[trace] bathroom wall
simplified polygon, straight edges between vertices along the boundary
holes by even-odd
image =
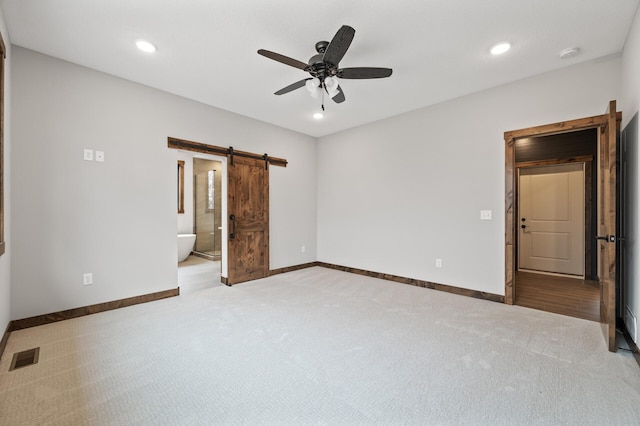
[[[12,53],[12,127],[13,137],[11,191],[11,233],[21,237],[12,243],[11,318],[16,319],[165,290],[177,287],[177,253],[176,220],[177,151],[167,147],[168,136],[287,158],[288,167],[273,167],[270,173],[270,265],[272,269],[316,261],[316,139],[31,51],[14,45]],[[83,161],[84,148],[105,151],[105,163]],[[93,272],[93,285],[82,285],[82,274]],[[300,245],[306,245],[307,251],[301,254]]]
[[[178,214],[178,234],[191,234],[195,232],[194,186],[193,161],[198,158],[209,158],[218,165],[216,168],[216,203],[215,207],[216,213],[216,229],[221,238],[224,229],[218,230],[217,228],[226,225],[222,222],[223,202],[223,196],[224,192],[222,184],[225,178],[222,172],[222,162],[223,158],[215,160],[216,156],[205,155],[187,151],[176,150],[176,161],[180,160],[184,162],[185,169],[184,196],[184,214]],[[215,242],[215,249],[222,253],[223,238]]]
[[[214,224],[215,229],[214,240],[214,253],[217,257],[221,254],[222,238],[222,193],[222,163],[216,161],[217,165],[215,171],[215,201]]]
[[[221,239],[222,225],[221,221],[222,167],[222,163],[218,161],[209,160],[198,158],[194,158],[193,176],[185,176],[185,179],[191,179],[193,182],[194,218],[194,228],[196,235],[195,251],[213,255],[220,255],[221,251]],[[214,208],[210,210],[208,207],[208,171],[214,171],[214,189],[215,193],[214,204]]]

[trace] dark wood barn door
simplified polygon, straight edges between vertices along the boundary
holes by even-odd
[[[267,164],[264,160],[236,156],[228,164],[228,254],[228,285],[266,277],[269,273],[269,172]]]

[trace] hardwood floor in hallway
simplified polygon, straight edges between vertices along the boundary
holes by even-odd
[[[599,306],[600,302],[600,293],[597,281],[593,281],[528,272],[518,271],[515,275],[515,304],[521,306],[598,322],[600,318]]]

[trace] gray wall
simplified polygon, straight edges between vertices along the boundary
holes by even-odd
[[[321,261],[451,285],[464,288],[504,295],[504,216],[505,184],[504,131],[603,114],[610,99],[620,98],[621,59],[616,57],[578,65],[499,87],[322,138],[318,142],[318,256]],[[481,221],[479,212],[484,209],[493,210],[493,221]],[[436,257],[442,259],[442,268],[435,268]]]
[[[629,168],[634,170],[635,180],[627,181],[632,197],[627,201],[631,207],[634,214],[628,216],[628,231],[626,238],[627,257],[626,261],[630,268],[624,292],[625,303],[636,317],[636,319],[640,318],[640,249],[639,244],[640,240],[639,211],[640,183],[638,171],[640,151],[637,146],[640,140],[628,142],[635,145],[633,151],[636,155],[627,158]],[[631,118],[640,110],[640,8],[636,15],[625,45],[623,55],[622,79],[623,85],[622,104],[623,112],[622,129],[626,126]]]
[[[4,331],[10,319],[11,313],[10,296],[11,298],[11,282],[10,271],[11,255],[13,251],[11,233],[11,211],[10,207],[12,203],[11,194],[12,168],[10,159],[11,157],[12,140],[11,133],[11,77],[12,49],[2,10],[0,10],[0,29],[7,51],[7,55],[5,61],[5,80],[4,91],[5,108],[4,123],[4,193],[5,234],[6,250],[4,255],[0,256],[0,337]]]
[[[270,174],[271,268],[278,268],[316,260],[316,142],[313,138],[198,103],[14,46],[12,63],[13,117],[13,137],[17,142],[12,153],[12,231],[21,237],[14,243],[12,255],[11,318],[15,319],[159,291],[177,287],[176,218],[176,151],[167,148],[167,137],[171,136],[287,158],[289,167],[273,167]],[[105,151],[105,163],[83,161],[83,148]],[[94,273],[94,285],[83,286],[81,275],[86,272]],[[304,254],[299,251],[302,243],[309,249]]]

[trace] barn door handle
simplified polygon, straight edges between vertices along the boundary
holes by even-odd
[[[234,239],[235,237],[235,214],[234,216],[233,214],[229,216],[229,218],[231,222],[231,232],[229,235],[229,239]]]

